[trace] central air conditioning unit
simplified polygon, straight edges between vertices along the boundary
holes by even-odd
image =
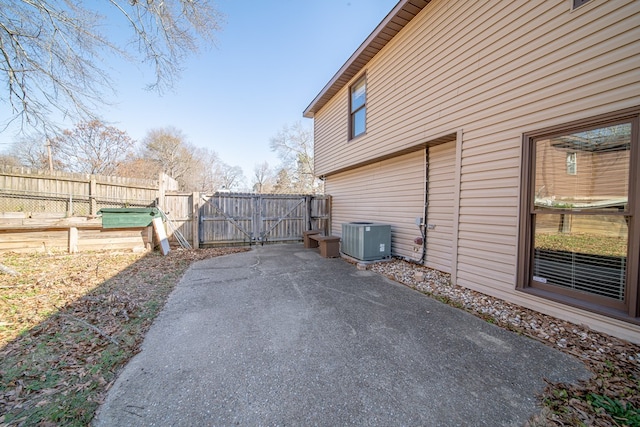
[[[380,260],[391,256],[391,226],[386,224],[379,224],[368,222],[353,222],[342,224],[341,252],[358,260],[367,261]]]

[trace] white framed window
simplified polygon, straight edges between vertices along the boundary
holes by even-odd
[[[592,0],[572,0],[572,10],[574,10],[587,3]]]
[[[366,132],[366,109],[367,91],[366,76],[362,76],[350,87],[350,118],[349,131],[350,139],[360,136]]]

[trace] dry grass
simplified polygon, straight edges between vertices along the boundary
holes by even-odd
[[[0,273],[0,425],[87,425],[124,364],[139,351],[139,345],[152,322],[163,306],[167,297],[191,263],[198,260],[246,250],[242,247],[193,251],[172,251],[166,258],[157,253],[141,254],[100,252],[73,255],[21,254],[8,253],[0,256],[0,264],[18,272],[18,277]]]
[[[535,243],[536,249],[544,249],[557,251],[572,252],[617,257],[625,257],[627,253],[627,240],[616,237],[604,236],[600,235],[583,233],[577,234],[557,234],[553,233],[549,234],[541,233],[535,235]]]

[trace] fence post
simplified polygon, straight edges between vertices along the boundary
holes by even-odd
[[[157,207],[163,210],[165,202],[165,196],[166,192],[165,185],[165,174],[162,172],[159,173],[158,188],[158,196]]]
[[[89,188],[90,207],[89,216],[93,216],[97,215],[97,202],[96,198],[97,192],[97,183],[95,175],[90,175]]]
[[[192,245],[193,249],[199,249],[199,224],[200,202],[200,192],[193,192],[192,195]]]
[[[71,217],[74,215],[73,212],[73,196],[70,192],[67,205],[66,217]]]
[[[312,222],[312,210],[313,196],[308,195],[306,196],[305,197],[305,205],[306,203],[305,210],[305,230],[311,230],[313,229]]]
[[[328,215],[327,226],[328,227],[327,234],[330,235],[332,234],[332,196],[328,195],[326,199],[326,203],[325,207],[326,211],[326,215]]]
[[[74,227],[70,227],[68,233],[68,252],[72,254],[79,252],[78,251],[78,228]]]
[[[251,245],[254,241],[258,242],[259,241],[261,245],[264,245],[264,241],[263,239],[267,237],[264,233],[265,229],[263,218],[263,195],[260,193],[252,197],[252,201],[253,203],[252,207],[253,211],[251,217],[251,238],[249,243],[251,247]]]

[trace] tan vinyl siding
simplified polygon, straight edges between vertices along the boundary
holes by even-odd
[[[367,83],[367,134],[352,141],[347,141],[347,91],[342,90],[315,114],[316,142],[316,172],[327,177],[326,187],[339,218],[346,218],[353,214],[348,201],[332,191],[347,175],[352,182],[361,179],[358,172],[367,169],[359,166],[423,145],[435,137],[458,129],[462,131],[460,173],[455,178],[460,190],[456,243],[452,244],[455,279],[459,285],[522,303],[540,311],[584,321],[593,320],[592,325],[601,329],[616,328],[621,336],[637,334],[640,328],[568,307],[560,311],[553,303],[516,292],[516,263],[522,134],[534,130],[640,105],[640,2],[631,0],[593,1],[572,12],[568,1],[501,1],[482,2],[433,0],[366,65]],[[413,216],[421,216],[417,207],[415,213],[406,218],[399,210],[384,214],[413,226]],[[359,194],[364,199],[371,194]]]
[[[427,223],[435,227],[426,231],[427,241],[427,248],[425,265],[451,274],[453,247],[453,226],[455,171],[456,142],[452,141],[429,148],[428,210]]]
[[[414,239],[420,236],[420,232],[415,223],[415,218],[423,216],[425,169],[425,154],[424,150],[369,165],[350,171],[334,175],[326,183],[325,191],[332,196],[332,200],[338,200],[339,204],[332,204],[332,234],[341,236],[341,227],[344,222],[363,221],[390,224],[392,232],[392,255],[420,259],[421,252],[414,252]]]
[[[335,99],[334,106],[328,113],[326,120],[322,122],[314,121],[314,141],[323,141],[323,143],[314,143],[314,159],[316,172],[320,177],[324,174],[318,171],[318,159],[332,157],[332,153],[339,152],[343,149],[344,142],[348,140],[348,89],[344,88],[338,94]]]
[[[585,98],[593,106],[609,104],[612,97],[621,102],[620,108],[632,106],[640,89],[637,77],[638,69],[638,2],[600,2],[570,13],[565,2],[532,1],[528,2],[447,2],[435,0],[367,65],[368,97],[367,135],[347,143],[347,93],[344,89],[316,115],[316,119],[327,132],[321,140],[333,147],[318,157],[316,165],[320,175],[421,143],[433,135],[463,126],[479,131],[521,127],[583,110]],[[555,114],[550,114],[549,108],[556,108]],[[461,19],[460,13],[469,14]]]

